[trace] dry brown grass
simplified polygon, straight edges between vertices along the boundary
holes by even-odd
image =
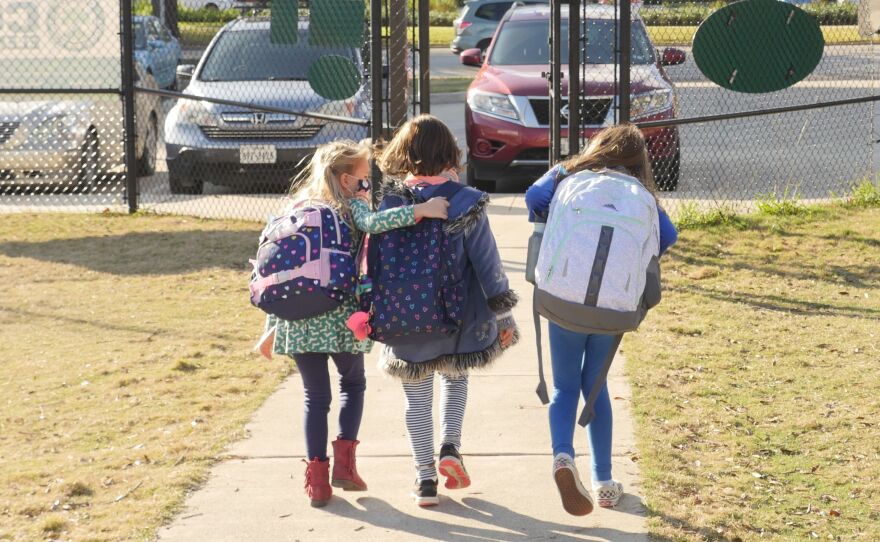
[[[247,303],[245,262],[255,247],[259,226],[250,223],[214,222],[175,217],[67,215],[0,216],[0,395],[4,402],[0,420],[0,539],[41,540],[51,537],[75,540],[147,540],[182,501],[186,491],[197,485],[226,443],[243,436],[243,423],[289,370],[282,361],[264,362],[249,351],[262,323],[261,313]]]
[[[664,261],[665,299],[640,330],[624,341],[637,413],[641,468],[645,477],[652,533],[660,540],[706,541],[880,540],[880,278],[880,208],[846,211],[839,207],[816,211],[809,216],[750,218],[724,226],[687,231]]]

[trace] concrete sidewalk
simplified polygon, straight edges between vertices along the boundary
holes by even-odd
[[[630,459],[635,454],[629,389],[622,375],[623,357],[617,357],[609,382],[615,410],[614,475],[625,484],[627,494],[615,510],[598,509],[588,517],[571,517],[563,511],[551,475],[552,460],[546,410],[533,391],[537,383],[534,340],[528,286],[522,278],[526,243],[530,230],[520,196],[499,196],[490,207],[491,222],[510,279],[524,299],[515,313],[524,339],[488,371],[472,374],[462,449],[474,485],[453,493],[441,487],[441,506],[420,510],[409,497],[414,475],[404,423],[404,396],[399,382],[382,376],[376,367],[378,348],[367,358],[368,390],[357,466],[371,489],[361,493],[337,491],[327,508],[312,509],[303,493],[302,387],[297,375],[293,375],[263,405],[247,428],[251,437],[230,447],[227,458],[214,467],[206,486],[189,497],[185,511],[169,526],[160,530],[160,540],[179,542],[260,542],[344,540],[440,540],[454,542],[515,542],[537,540],[580,541],[648,541],[637,464]],[[586,432],[579,428],[576,434],[577,461],[585,483],[589,484],[589,459]],[[335,433],[335,408],[331,413],[330,435]]]

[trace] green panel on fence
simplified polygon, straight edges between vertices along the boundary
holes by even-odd
[[[359,48],[364,45],[365,15],[365,0],[313,0],[310,4],[310,18],[309,40],[312,45],[329,47],[344,46]]]
[[[274,0],[272,4],[272,10],[270,20],[270,29],[271,43],[282,44],[296,44],[298,40],[299,8],[299,4],[298,0]]]
[[[693,42],[693,57],[700,71],[708,78],[722,87],[739,92],[758,93],[777,91],[795,84],[809,75],[821,60],[824,46],[823,35],[816,19],[796,6],[774,0],[742,0],[719,9],[699,26]]]
[[[308,80],[313,90],[318,94],[328,100],[343,100],[354,96],[360,87],[361,83],[361,74],[353,62],[348,58],[337,55],[327,55],[321,57],[311,64],[308,71]]]

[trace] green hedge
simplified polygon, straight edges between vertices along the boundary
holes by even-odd
[[[685,26],[698,25],[717,9],[717,6],[702,5],[691,3],[689,4],[672,6],[666,5],[640,11],[642,17],[647,26]],[[820,3],[800,6],[807,12],[815,16],[821,25],[827,26],[842,25],[857,25],[857,4],[842,4]]]
[[[199,9],[192,9],[180,6],[178,8],[178,18],[179,22],[220,22],[225,23],[235,19],[240,15],[240,11],[231,9],[222,11],[217,10]],[[152,4],[150,0],[137,0],[133,6],[133,13],[136,15],[153,15]]]

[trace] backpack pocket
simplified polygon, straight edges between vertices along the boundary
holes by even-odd
[[[447,312],[447,299],[451,302],[463,293],[463,286],[449,288],[449,293],[445,292],[446,288],[438,289],[435,279],[419,279],[421,280],[403,281],[374,285],[371,324],[373,331],[371,336],[374,340],[392,345],[408,344],[420,341],[425,334],[452,334],[459,328],[450,318]]]
[[[445,315],[448,323],[454,325],[454,329],[449,332],[454,332],[461,328],[463,324],[463,317],[465,294],[465,282],[462,280],[454,284],[445,286],[441,290]]]

